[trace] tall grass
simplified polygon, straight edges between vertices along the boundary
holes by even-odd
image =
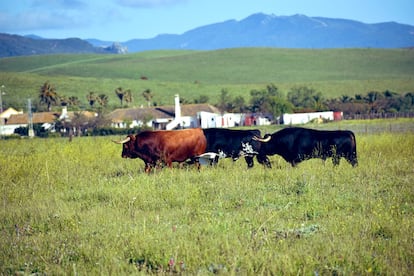
[[[357,134],[359,167],[353,168],[343,160],[336,169],[330,161],[308,160],[294,168],[277,156],[271,157],[274,169],[267,169],[258,165],[248,171],[243,160],[236,161],[222,160],[216,168],[205,167],[199,172],[192,167],[159,170],[149,175],[143,174],[143,162],[139,160],[125,160],[120,157],[121,149],[107,138],[79,138],[69,142],[65,139],[0,140],[1,209],[0,274],[32,273],[59,274],[128,274],[139,272],[179,272],[183,270],[189,274],[339,274],[410,274],[413,269],[414,196],[413,189],[414,133],[400,133]]]

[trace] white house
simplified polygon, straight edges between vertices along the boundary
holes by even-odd
[[[223,114],[206,112],[198,112],[197,116],[198,116],[201,128],[227,128],[232,127],[239,126],[243,125],[243,114],[239,113],[227,113]]]
[[[178,94],[175,97],[175,105],[173,106],[143,107],[137,108],[117,109],[111,112],[108,117],[111,121],[112,127],[127,128],[140,127],[145,125],[154,129],[194,128],[200,127],[201,121],[200,113],[203,114],[218,114],[219,110],[213,106],[208,104],[196,104],[180,105]]]
[[[175,94],[174,106],[147,107],[120,109],[116,109],[108,115],[111,122],[112,127],[127,128],[140,127],[145,125],[154,129],[164,129],[169,130],[179,128],[193,128],[197,127],[206,128],[228,128],[237,126],[250,125],[246,123],[246,115],[241,113],[226,113],[222,114],[216,107],[208,104],[196,104],[180,105],[179,96]],[[266,118],[258,116],[254,116],[254,125],[267,125],[271,122]]]
[[[342,117],[342,112],[339,112],[328,111],[324,112],[320,112],[300,113],[289,114],[287,113],[283,114],[282,119],[283,117],[283,124],[287,125],[300,124],[305,124],[310,122],[314,120],[320,120],[318,121],[329,120],[327,121],[340,120]]]
[[[10,107],[4,111],[0,114],[0,135],[10,135],[14,133],[14,130],[15,128],[9,125],[7,125],[7,122],[12,115],[23,114],[23,111],[17,111],[13,108]]]

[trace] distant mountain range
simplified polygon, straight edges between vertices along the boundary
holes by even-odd
[[[127,49],[118,43],[111,43],[107,46],[102,47],[93,45],[87,41],[78,38],[56,39],[46,39],[33,35],[23,36],[6,34],[0,33],[0,57],[20,56],[49,54],[70,53],[126,53]]]
[[[269,47],[292,48],[364,48],[368,47],[377,48],[397,48],[414,46],[414,26],[400,24],[392,22],[373,24],[365,24],[357,21],[342,19],[336,19],[317,17],[309,17],[304,15],[282,16],[268,15],[259,12],[240,21],[232,20],[200,27],[179,35],[163,34],[151,39],[134,39],[123,43],[131,52],[155,49],[185,49],[208,50],[223,48],[244,47]]]
[[[233,20],[208,25],[196,28],[181,34],[162,34],[150,39],[134,39],[116,44],[112,42],[93,39],[82,40],[73,38],[60,40],[54,39],[43,39],[35,36],[25,37],[14,36],[0,33],[0,56],[28,55],[35,54],[66,53],[125,53],[127,48],[129,52],[163,49],[178,49],[211,50],[223,48],[246,47],[312,48],[401,48],[414,46],[414,26],[391,22],[368,24],[352,20],[317,17],[309,17],[304,15],[282,16],[269,15],[258,13],[239,21]]]

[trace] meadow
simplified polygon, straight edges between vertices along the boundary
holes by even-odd
[[[221,160],[217,167],[203,167],[200,172],[191,167],[158,170],[150,175],[143,173],[143,161],[121,159],[121,147],[110,141],[120,137],[88,137],[76,138],[71,142],[64,138],[38,139],[0,140],[0,175],[2,207],[0,213],[0,275],[20,274],[59,275],[174,273],[205,275],[219,274],[226,275],[360,275],[379,274],[410,275],[414,268],[413,234],[414,230],[414,140],[413,119],[374,123],[342,122],[340,126],[325,124],[323,128],[353,129],[356,133],[359,165],[354,169],[343,159],[337,168],[328,160],[325,164],[320,160],[309,160],[294,168],[277,156],[270,157],[273,168],[267,169],[257,164],[247,171],[245,161]],[[393,122],[405,127],[404,131],[388,126]],[[376,129],[381,125],[386,126],[381,130]],[[272,127],[267,127],[266,131],[272,132]]]
[[[154,96],[153,101],[159,105],[172,105],[174,95],[179,94],[182,99],[193,101],[202,95],[208,96],[210,105],[218,103],[221,90],[226,88],[232,97],[243,96],[248,102],[250,95],[250,91],[263,89],[272,82],[281,92],[286,94],[294,87],[306,86],[314,89],[327,98],[336,98],[345,95],[365,94],[371,91],[383,92],[387,90],[399,93],[412,92],[414,87],[414,51],[410,49],[288,49],[263,48],[240,48],[211,51],[151,51],[122,55],[56,55],[17,57],[0,59],[0,84],[5,85],[7,94],[3,98],[4,102],[17,107],[25,107],[28,98],[38,99],[40,88],[46,80],[53,84],[59,94],[68,97],[76,96],[82,103],[81,108],[89,108],[85,97],[92,91],[98,94],[106,94],[109,99],[109,109],[120,107],[120,102],[114,92],[115,88],[132,89],[133,101],[129,106],[139,106],[147,104],[141,93],[149,88]],[[144,75],[149,80],[140,80]]]

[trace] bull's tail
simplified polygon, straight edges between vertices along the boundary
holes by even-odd
[[[350,155],[348,160],[351,164],[354,167],[358,165],[357,152],[357,147],[355,135],[354,133],[350,131],[351,149]]]

